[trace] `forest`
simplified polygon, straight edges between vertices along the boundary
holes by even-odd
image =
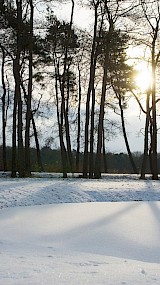
[[[65,179],[68,173],[79,172],[83,178],[101,178],[102,172],[119,173],[136,173],[144,180],[146,174],[150,173],[153,180],[158,180],[159,164],[159,156],[157,152],[158,138],[159,103],[160,99],[159,95],[160,31],[160,0],[84,0],[80,1],[72,0],[0,0],[0,69],[1,127],[0,169],[4,171],[11,170],[11,177],[30,177],[32,171],[61,171]],[[138,155],[132,152],[126,129],[126,117],[125,112],[128,108],[131,100],[135,101],[136,108],[142,113],[145,119],[143,129],[140,130],[143,136],[143,153]],[[126,147],[126,153],[114,154],[107,152],[107,143],[112,137],[116,136],[116,132],[122,132]],[[91,23],[90,28],[81,28],[76,23],[75,11],[78,7],[88,12]],[[69,6],[67,19],[57,12],[66,2]],[[141,71],[148,70],[142,78],[138,66],[142,66]],[[117,120],[113,120],[110,110],[117,115]],[[51,147],[54,142],[57,146],[56,151]],[[48,125],[51,133],[44,132]]]
[[[48,172],[63,173],[63,168],[61,158],[61,153],[60,149],[52,149],[49,147],[42,147],[41,150],[41,163],[39,164],[37,160],[37,152],[36,148],[30,148],[31,156],[31,172]],[[133,169],[131,164],[127,153],[115,153],[107,152],[106,155],[102,154],[101,161],[101,171],[105,174],[109,173],[116,174],[133,174]],[[138,173],[140,172],[143,154],[139,152],[132,154]],[[11,146],[6,148],[7,166],[7,170],[11,172],[12,166],[12,150]],[[78,173],[82,173],[83,169],[83,153],[80,153],[79,158],[79,166]],[[77,154],[74,149],[72,153],[73,161],[73,169],[74,173],[77,173],[76,164],[76,158]],[[149,174],[150,172],[150,167],[149,156],[146,165],[146,173]],[[0,146],[0,157],[4,156],[3,155],[3,146]],[[160,156],[158,153],[158,169],[160,169]],[[0,163],[0,171],[3,171],[3,160]],[[71,165],[67,164],[67,173],[71,172],[70,171],[70,166]]]

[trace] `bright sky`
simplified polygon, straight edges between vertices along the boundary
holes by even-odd
[[[82,9],[81,5],[78,5],[78,1],[75,1],[74,15],[73,20],[75,24],[83,29],[87,29],[91,28],[92,24],[91,24],[93,20],[92,21],[93,17],[92,18],[93,12],[88,8],[90,7],[83,7]],[[55,11],[57,16],[64,19],[69,20],[70,20],[71,8],[71,1],[67,1],[70,3],[64,4],[56,4],[55,7],[56,7]]]

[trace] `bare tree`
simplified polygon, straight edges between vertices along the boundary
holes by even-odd
[[[106,91],[108,67],[109,61],[110,41],[110,37],[111,37],[114,30],[114,22],[116,18],[112,14],[107,4],[107,1],[105,1],[105,11],[107,15],[109,27],[108,34],[108,38],[106,43],[105,52],[104,62],[103,69],[103,75],[102,90],[100,108],[99,118],[98,129],[97,144],[97,148],[95,164],[95,173],[94,171],[95,178],[100,178],[101,176],[101,155],[102,147],[103,129],[104,111],[105,107]]]
[[[86,110],[85,117],[86,115],[85,122],[85,135],[84,150],[83,169],[83,177],[85,177],[86,179],[88,172],[88,167],[89,157],[88,153],[89,139],[89,124],[90,112],[90,108],[91,92],[93,92],[92,103],[92,121],[91,136],[91,140],[93,140],[93,134],[94,122],[93,124],[94,116],[93,118],[94,112],[95,91],[94,88],[95,73],[96,67],[96,52],[97,38],[96,40],[97,35],[98,17],[98,10],[100,2],[99,0],[97,1],[93,1],[94,13],[94,29],[92,46],[90,64],[90,71],[88,88],[86,102]],[[91,154],[93,151],[93,141],[92,141],[91,142],[91,150],[90,148]],[[92,170],[90,166],[90,176],[92,176]],[[91,163],[90,161],[90,165],[91,167]]]
[[[28,47],[29,59],[29,70],[28,75],[29,73],[28,88],[28,93],[26,99],[27,110],[26,111],[26,119],[25,138],[25,176],[26,174],[27,176],[31,174],[30,151],[30,125],[31,119],[32,117],[33,128],[34,126],[33,117],[31,116],[31,112],[32,106],[31,108],[32,92],[32,86],[33,70],[32,72],[33,66],[33,24],[34,10],[33,1],[31,0],[29,0],[30,10],[29,30],[29,43]]]
[[[150,55],[151,63],[152,76],[151,95],[152,100],[151,113],[150,127],[151,141],[150,149],[151,163],[152,179],[158,180],[157,152],[157,117],[156,112],[157,114],[156,105],[156,94],[157,90],[156,83],[156,79],[157,67],[160,55],[160,51],[158,46],[159,42],[160,22],[160,3],[158,0],[154,0],[150,1],[144,0],[145,1],[141,1],[141,5],[145,21],[146,21],[149,32],[146,34],[150,36],[150,47],[151,57]],[[148,120],[147,123],[148,125]]]
[[[6,97],[7,93],[5,81],[5,63],[6,53],[3,47],[4,46],[1,46],[2,56],[2,65],[1,69],[2,85],[3,89],[2,102],[2,129],[3,147],[3,170],[6,171],[7,169],[7,165],[6,148],[6,125],[7,121],[6,104]]]

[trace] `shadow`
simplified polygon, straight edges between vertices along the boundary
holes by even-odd
[[[137,211],[142,207],[142,204],[149,204],[147,203],[143,203],[135,202],[122,205],[122,202],[120,209],[117,205],[117,211],[115,204],[113,204],[114,208],[112,214],[107,214],[103,218],[99,219],[80,225],[79,224],[73,228],[49,235],[44,233],[44,239],[59,246],[61,251],[64,248],[62,247],[76,251],[95,254],[102,255],[117,257],[127,259],[137,260],[145,262],[154,263],[160,263],[160,244],[154,244],[151,239],[149,245],[145,241],[146,230],[142,228],[145,221],[141,216],[138,217]],[[106,205],[102,204],[106,207],[106,214],[109,207],[113,207],[107,203]],[[132,219],[135,214],[137,215],[137,221],[132,221]],[[91,206],[94,212],[94,202]],[[99,211],[101,208],[101,202],[99,205]],[[64,226],[67,222],[67,218],[64,222]],[[131,234],[129,231],[132,229]],[[149,226],[147,223],[147,228]]]
[[[120,179],[114,178],[118,175],[107,175],[105,179],[95,180],[78,179],[72,178],[64,179],[55,177],[51,178],[46,177],[42,178],[11,179],[11,178],[1,180],[0,185],[0,208],[19,206],[26,206],[57,203],[73,203],[94,202],[98,202],[143,201],[160,201],[160,187],[159,181],[155,181],[147,180],[143,181],[136,178],[129,180],[130,175],[120,175]]]
[[[155,220],[157,220],[157,228],[159,231],[160,234],[160,204],[155,201],[154,201],[150,203],[149,202],[149,206],[154,216]],[[159,204],[159,208],[158,206]]]
[[[108,178],[100,180],[73,179],[47,178],[8,179],[3,181],[0,193],[0,204],[2,208],[20,206],[29,206],[49,204],[100,202],[99,211],[103,202],[150,201],[156,201],[160,200],[159,181],[152,181],[148,180],[142,181],[135,179],[131,180],[125,179],[113,179],[113,175],[111,179]],[[57,244],[61,241],[66,248],[70,248],[76,251],[80,251],[113,256],[150,262],[160,263],[160,245],[155,244],[149,245],[143,243],[141,238],[147,234],[139,226],[139,218],[137,215],[137,221],[132,222],[133,215],[130,216],[133,210],[136,216],[138,209],[143,203],[134,202],[127,205],[124,204],[121,209],[117,203],[117,210],[115,203],[112,206],[114,210],[112,214],[108,214],[108,206],[110,209],[110,204],[106,202],[106,214],[101,218],[97,218],[96,220],[87,222],[88,212],[86,212],[86,222],[81,225],[78,224],[70,229],[57,233],[50,234],[42,233],[42,237],[46,238]],[[147,203],[154,214],[154,219],[157,223],[156,232],[160,241],[160,210],[156,202]],[[90,203],[86,206],[94,210],[94,203]],[[133,240],[129,231],[132,229],[131,224],[133,224]],[[124,218],[124,221],[121,229],[118,228]],[[68,218],[64,217],[64,226]],[[142,219],[142,223],[148,222]],[[53,211],[53,218],[54,216],[55,205]],[[70,218],[72,222],[72,212]],[[77,222],[80,220],[77,216]],[[80,217],[83,213],[79,213]],[[63,211],[63,207],[60,209]],[[116,226],[118,229],[116,232]]]

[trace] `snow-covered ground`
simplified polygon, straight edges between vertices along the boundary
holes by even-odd
[[[0,182],[0,285],[42,285],[62,284],[71,285],[99,284],[114,285],[124,284],[133,285],[146,284],[155,285],[160,285],[160,181],[139,180],[138,176],[122,175],[106,175],[100,180],[90,180],[70,178],[64,180],[57,175],[47,175],[26,179],[12,179],[1,175]]]
[[[138,175],[104,175],[102,180],[90,180],[78,178],[72,178],[64,179],[60,177],[60,174],[41,174],[37,178],[38,174],[34,174],[35,178],[19,179],[20,178],[13,179],[8,176],[3,177],[0,173],[0,208],[19,206],[30,206],[46,204],[63,203],[71,203],[94,202],[106,202],[139,201],[160,201],[160,181],[144,180],[140,180]]]

